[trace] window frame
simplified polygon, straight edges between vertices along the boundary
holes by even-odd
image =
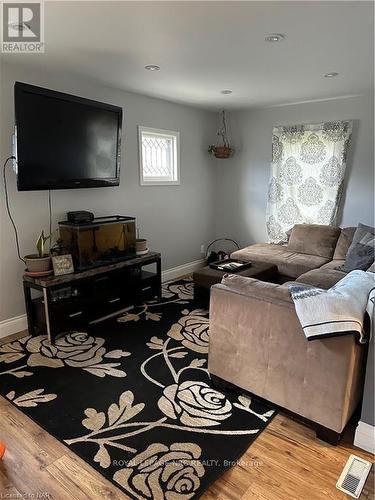
[[[181,132],[144,126],[138,125],[138,144],[139,156],[138,160],[139,166],[139,181],[141,186],[165,186],[180,185],[180,133]],[[173,139],[173,179],[169,180],[165,178],[148,179],[144,177],[143,162],[143,156],[142,137],[144,133],[156,136],[169,137]]]

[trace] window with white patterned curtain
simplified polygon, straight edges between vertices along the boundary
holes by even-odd
[[[140,185],[176,185],[180,184],[179,153],[179,132],[140,126],[138,128],[139,148]]]

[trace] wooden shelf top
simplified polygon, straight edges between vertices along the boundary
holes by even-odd
[[[32,277],[24,275],[23,280],[24,282],[28,282],[41,287],[46,288],[73,282],[79,280],[101,274],[116,270],[139,265],[144,265],[154,262],[161,257],[160,253],[150,251],[147,255],[139,256],[118,262],[95,267],[79,272],[58,276],[51,275],[46,277]]]

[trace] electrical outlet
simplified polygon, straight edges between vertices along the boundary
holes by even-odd
[[[202,244],[200,250],[201,254],[204,254],[205,252],[205,246],[206,245]]]

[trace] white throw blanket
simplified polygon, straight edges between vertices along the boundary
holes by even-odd
[[[333,287],[327,290],[301,284],[289,285],[289,289],[296,308],[296,312],[307,340],[319,339],[347,334],[359,334],[360,343],[365,343],[370,330],[373,326],[374,305],[375,297],[375,273],[356,270],[349,273]],[[366,311],[369,316],[369,324],[365,325],[366,320]]]

